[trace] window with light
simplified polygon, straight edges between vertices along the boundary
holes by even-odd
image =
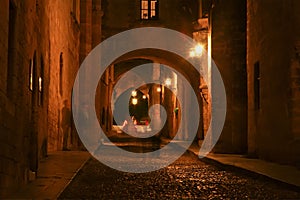
[[[158,0],[141,0],[141,19],[144,20],[149,20],[158,19]]]

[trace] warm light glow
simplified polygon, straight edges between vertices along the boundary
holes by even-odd
[[[196,56],[195,51],[191,50],[190,53],[190,57],[195,57]]]
[[[201,56],[203,52],[203,48],[204,49],[202,45],[200,44],[198,44],[194,47],[196,48],[191,49],[190,53],[190,57]]]
[[[141,19],[156,19],[158,15],[157,16],[158,12],[158,4],[157,0],[142,0],[141,3]]]
[[[158,87],[157,90],[157,92],[161,92],[161,87]]]
[[[170,78],[167,78],[165,82],[166,87],[167,86],[170,86],[172,82]]]
[[[132,100],[132,104],[135,105],[137,105],[138,101],[138,99],[137,98],[133,98]]]
[[[131,93],[132,97],[136,97],[137,95],[137,91],[133,90],[135,91],[132,91],[132,95]]]
[[[43,78],[39,77],[39,92],[42,92],[42,79]]]
[[[32,92],[33,90],[33,71],[34,71],[33,67],[34,69],[33,62],[34,61],[30,60],[30,70],[29,77],[30,75],[29,80],[29,88]]]
[[[33,89],[33,78],[34,77],[30,76],[30,87],[29,85],[31,92]]]
[[[203,52],[203,46],[199,44],[195,47],[195,51],[196,55],[201,55]]]
[[[144,96],[141,98],[146,99],[147,98],[146,95],[142,95]]]

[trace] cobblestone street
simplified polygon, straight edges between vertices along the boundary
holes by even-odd
[[[104,165],[95,159],[90,159],[60,196],[60,199],[155,199],[300,199],[300,193],[299,189],[271,180],[262,176],[246,172],[241,170],[208,163],[201,160],[191,152],[187,151],[184,155],[180,157],[177,161],[169,166],[154,172],[138,174],[121,172],[110,168]]]

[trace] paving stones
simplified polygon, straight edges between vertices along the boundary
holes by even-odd
[[[237,169],[225,169],[221,166],[217,166],[200,161],[194,154],[187,152],[173,164],[160,170],[153,172],[140,174],[126,173],[112,169],[102,164],[98,161],[94,159],[90,159],[63,193],[61,194],[60,199],[153,199],[273,199],[300,199],[300,190],[288,186],[271,180],[261,176],[246,173]]]

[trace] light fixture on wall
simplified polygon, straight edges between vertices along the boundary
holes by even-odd
[[[131,95],[133,96],[131,97],[136,97],[137,95],[137,91],[135,89],[134,91],[132,91]]]
[[[195,47],[190,50],[190,55],[189,53],[190,57],[192,57],[201,56],[203,52],[204,48],[203,45],[199,44],[198,43]]]
[[[132,103],[133,105],[137,105],[138,101],[138,99],[136,98],[132,98]]]
[[[157,92],[161,92],[161,87],[157,87],[157,91],[156,89]]]
[[[202,55],[203,51],[203,46],[199,44],[197,46],[196,44],[195,51],[196,55]]]
[[[168,77],[165,81],[165,85],[168,86],[170,86],[172,84],[172,80],[169,78]]]
[[[191,50],[189,55],[191,56],[189,57],[195,57],[196,56],[195,51]]]

